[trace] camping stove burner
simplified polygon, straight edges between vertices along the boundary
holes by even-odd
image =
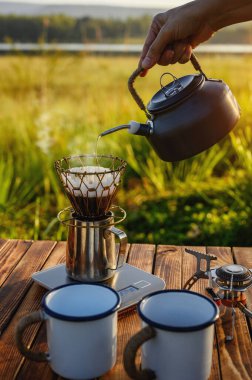
[[[225,265],[220,267],[216,269],[216,275],[217,275],[219,279],[224,280],[230,281],[232,277],[234,282],[241,282],[252,279],[252,274],[249,269],[241,265],[233,264],[231,265]]]
[[[218,268],[215,271],[216,276],[215,281],[216,283],[221,289],[233,291],[245,291],[252,283],[252,272],[244,266],[235,264],[225,265]]]
[[[189,253],[195,256],[197,260],[197,267],[196,271],[187,281],[182,288],[189,290],[200,279],[209,279],[209,284],[206,290],[219,307],[222,305],[232,310],[232,327],[231,334],[226,336],[226,341],[232,340],[234,335],[234,329],[236,310],[237,308],[248,317],[252,319],[252,311],[246,307],[246,291],[252,284],[252,270],[237,264],[230,264],[213,268],[210,267],[211,261],[218,258],[214,256],[205,254],[191,249],[185,249],[185,252]],[[206,265],[201,266],[202,261],[204,261]],[[215,290],[217,287],[217,293]]]

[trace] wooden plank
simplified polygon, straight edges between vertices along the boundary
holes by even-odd
[[[240,264],[252,270],[252,247],[234,247],[233,250],[235,262],[238,264]],[[251,287],[246,291],[247,301],[247,305],[250,310],[252,309],[252,287]],[[251,324],[251,319],[250,322]]]
[[[219,355],[221,362],[221,374],[223,380],[235,380],[239,379],[248,380],[252,379],[252,369],[251,365],[252,350],[248,327],[244,315],[238,310],[236,310],[236,317],[234,337],[233,341],[226,342],[225,337],[229,334],[231,325],[231,308],[220,307],[220,314],[221,316],[216,325]],[[218,258],[217,262],[215,266],[233,263],[233,259],[231,249],[223,247],[207,247],[207,253],[216,255]]]
[[[46,291],[46,290],[34,282],[28,291],[10,323],[2,335],[0,341],[0,379],[13,380],[14,378],[23,379],[42,379],[44,374],[44,379],[50,379],[49,374],[54,375],[50,369],[48,363],[38,363],[26,360],[22,356],[18,351],[16,347],[14,338],[15,332],[15,326],[22,316],[26,315],[35,310],[39,309],[42,298]],[[25,332],[24,339],[28,346],[34,348],[32,344],[38,332],[43,330],[43,334],[41,334],[41,340],[36,340],[35,350],[36,349],[46,350],[45,345],[40,342],[45,342],[46,336],[43,324],[43,328],[39,330],[40,324],[30,326]],[[43,269],[49,268],[65,260],[65,243],[58,243],[54,248],[50,256],[43,267]],[[34,271],[32,266],[27,274],[26,273],[28,279]],[[45,242],[45,249],[49,248],[47,242]]]
[[[234,255],[234,259],[237,264],[240,264],[246,267],[252,271],[252,247],[234,247],[233,250]],[[252,287],[250,287],[246,292],[247,303],[246,307],[247,306],[249,310],[252,310]],[[248,318],[247,317],[247,322],[249,327],[250,333],[251,339],[252,337],[252,319]]]
[[[229,247],[206,247],[206,250],[207,254],[214,255],[217,257],[217,261],[213,261],[211,267],[215,267],[227,264],[233,262],[233,258],[231,248]]]
[[[2,334],[4,329],[7,325],[15,312],[17,308],[22,301],[25,294],[31,285],[32,283],[31,274],[36,271],[40,270],[40,269],[50,254],[56,243],[52,241],[35,241],[31,246],[23,257],[21,261],[16,265],[15,270],[9,276],[0,290],[0,334]]]
[[[246,266],[248,268],[252,268],[252,247],[233,247],[234,258],[236,263]]]
[[[0,286],[2,286],[4,282],[5,282],[7,278],[12,272],[18,263],[29,248],[31,246],[32,242],[33,241],[17,240],[10,240],[6,241],[0,241]]]
[[[149,273],[152,273],[152,269],[154,260],[155,250],[155,245],[149,244],[132,244],[130,249],[128,258],[127,263],[145,271]]]
[[[169,245],[159,245],[157,248],[157,253],[155,263],[155,269],[154,274],[165,280],[167,290],[168,289],[181,289],[182,260],[182,252],[180,247],[171,246]]]
[[[123,365],[123,354],[125,346],[129,339],[141,328],[140,323],[140,319],[135,311],[130,311],[125,313],[124,313],[123,317],[118,321],[118,333],[117,340],[118,338],[117,362],[115,366],[112,371],[105,375],[100,378],[107,380],[125,380],[129,378],[125,372]],[[133,265],[147,272],[151,273],[152,271],[155,252],[155,245],[145,244],[133,244],[129,252],[128,264]],[[140,352],[138,354],[135,362],[139,364],[140,360]]]
[[[3,239],[1,239],[0,237],[0,253],[2,248],[9,240]]]

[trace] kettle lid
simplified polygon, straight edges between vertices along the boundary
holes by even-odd
[[[187,75],[182,77],[178,79],[170,73],[164,73],[160,79],[160,83],[161,89],[155,94],[147,105],[147,109],[150,113],[154,113],[162,111],[168,108],[173,106],[177,103],[183,100],[192,94],[195,90],[197,88],[205,81],[205,77],[201,74],[197,75]],[[173,81],[167,85],[163,86],[162,81],[163,76],[168,74],[173,77]]]

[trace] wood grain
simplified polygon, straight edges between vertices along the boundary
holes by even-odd
[[[34,363],[24,359],[18,351],[16,347],[14,338],[16,325],[21,318],[22,317],[35,310],[39,309],[42,297],[46,293],[45,289],[32,282],[31,276],[34,271],[34,266],[29,266],[25,260],[26,266],[26,280],[29,281],[30,286],[27,294],[21,293],[23,296],[22,302],[19,307],[17,307],[15,314],[12,319],[7,328],[3,333],[0,340],[0,378],[8,380],[14,379],[19,370],[22,366],[24,362],[35,365]],[[40,253],[44,260],[42,266],[45,268],[55,265],[62,260],[62,247],[64,250],[65,244],[58,244],[57,247],[55,242],[46,242],[42,244],[43,250],[41,247],[41,241],[39,244],[35,242],[33,247],[31,247],[31,253],[35,251]],[[24,339],[28,346],[31,346],[39,329],[39,325],[34,325],[25,331]],[[22,263],[23,257],[20,263],[22,269],[25,265]],[[50,253],[52,253],[47,261],[46,260]],[[40,375],[36,378],[39,379]]]
[[[181,289],[181,277],[182,271],[181,267],[182,261],[182,252],[180,247],[178,247],[167,245],[159,245],[157,248],[157,253],[155,263],[155,269],[154,274],[158,276],[164,280],[166,284],[166,289]]]
[[[51,252],[56,243],[52,241],[38,241],[33,243],[21,260],[15,267],[15,270],[11,272],[11,273],[6,280],[3,287],[0,290],[0,334],[2,334],[5,327],[9,322],[23,298],[25,294],[32,282],[31,278],[31,274],[36,271],[40,269]],[[7,266],[9,263],[7,261]]]
[[[234,247],[233,250],[235,262],[238,264],[240,264],[252,270],[252,247]],[[247,299],[247,305],[250,310],[252,309],[252,287],[251,287],[246,291]]]
[[[32,244],[32,241],[15,240],[5,241],[1,240],[3,241],[0,241],[0,286],[2,286],[5,281],[15,268],[17,264]]]
[[[5,243],[9,241],[10,240],[2,239],[0,237],[0,250],[1,248]]]

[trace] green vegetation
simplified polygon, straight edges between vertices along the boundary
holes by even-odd
[[[97,135],[103,130],[132,120],[145,121],[145,117],[134,102],[127,89],[127,80],[137,65],[137,58],[109,57],[104,58],[85,55],[73,56],[57,54],[28,57],[22,55],[0,57],[0,100],[1,104],[0,125],[0,238],[55,239],[66,239],[66,231],[56,220],[57,211],[69,205],[57,180],[53,165],[55,160],[67,155],[94,152]],[[202,66],[209,77],[221,78],[230,86],[242,109],[242,118],[232,134],[219,144],[189,160],[174,164],[162,162],[154,153],[144,138],[130,135],[123,131],[100,140],[99,153],[118,155],[128,162],[126,174],[117,198],[116,203],[125,208],[128,215],[121,227],[126,230],[131,242],[149,242],[175,244],[238,245],[252,245],[252,114],[251,101],[252,57],[213,56],[209,57],[199,57]],[[158,88],[160,74],[168,70],[178,77],[194,71],[190,64],[172,66],[167,68],[155,67],[146,78],[139,78],[136,82],[137,89],[146,103]]]
[[[38,16],[6,16],[0,15],[0,42],[48,42],[52,43],[59,42],[69,43],[72,42],[85,43],[94,42],[98,43],[113,42],[128,42],[133,39],[135,40],[144,38],[151,20],[150,16],[144,16],[137,18],[128,18],[127,20],[107,19],[101,19],[86,17],[78,19],[64,15]]]
[[[67,15],[55,14],[57,15],[32,16],[0,15],[0,42],[45,43],[43,42],[56,43],[127,43],[133,42],[136,43],[142,43],[147,33],[148,27],[151,21],[151,17],[147,15],[122,20],[114,18],[95,18],[91,17],[75,18]],[[252,36],[252,23],[248,22],[228,27],[218,32],[208,43],[245,43],[250,44]]]

